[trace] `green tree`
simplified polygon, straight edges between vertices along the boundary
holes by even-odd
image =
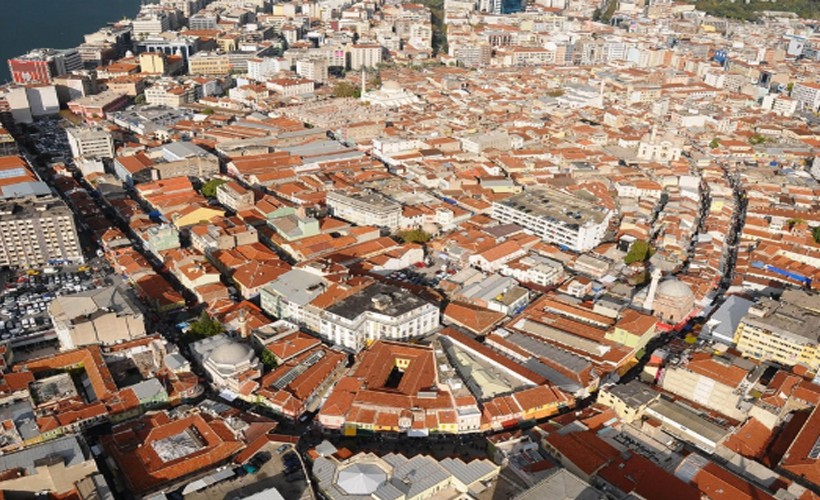
[[[267,369],[270,370],[277,367],[278,363],[274,354],[267,348],[263,348],[260,355],[260,360]]]
[[[593,16],[593,20],[608,24],[614,14],[617,10],[619,4],[618,0],[610,0],[607,4],[606,10],[602,11],[598,8],[594,11]]]
[[[421,4],[426,6],[431,11],[431,21],[433,34],[432,39],[432,48],[434,54],[444,53],[448,53],[447,34],[447,27],[444,23],[444,0],[421,0]]]
[[[791,218],[786,221],[786,223],[790,231],[794,226],[798,225],[801,225],[805,223],[805,220],[804,220],[800,218]]]
[[[718,139],[716,138],[709,143],[709,147],[713,149],[718,148],[720,145],[720,143]]]
[[[786,89],[789,94],[790,95],[794,87],[794,82],[789,82],[786,87]]]
[[[648,242],[644,240],[636,240],[631,246],[625,258],[624,262],[628,265],[637,262],[645,262],[651,255],[651,248]]]
[[[764,144],[766,141],[766,137],[760,134],[753,134],[748,140],[748,142],[752,145],[757,145]]]
[[[812,228],[812,235],[815,242],[816,243],[820,244],[820,226],[819,226]]]
[[[341,81],[337,82],[333,89],[333,96],[341,98],[348,97],[352,97],[357,98],[361,97],[361,89],[352,83],[348,81]]]
[[[138,105],[141,105],[146,103],[146,98],[144,94],[140,94],[136,96],[134,100],[134,103]]]
[[[203,185],[201,191],[203,196],[210,198],[216,198],[216,191],[219,186],[224,184],[228,181],[221,179],[211,179]]]
[[[189,332],[194,336],[201,338],[204,338],[216,335],[222,333],[224,329],[223,325],[218,321],[211,318],[206,311],[203,311],[197,320],[190,324],[190,328]]]
[[[432,237],[430,234],[420,229],[414,229],[412,230],[402,231],[397,234],[398,238],[403,242],[408,243],[425,243],[429,241]]]
[[[214,110],[211,108],[206,108],[200,112],[201,114],[206,115],[210,115],[214,114]]]
[[[804,19],[814,19],[820,16],[820,4],[815,0],[780,0],[773,2],[766,0],[749,0],[745,2],[732,2],[725,0],[696,0],[696,6],[697,10],[705,12],[710,15],[748,21],[756,21],[759,17],[758,12],[765,11],[793,12]]]

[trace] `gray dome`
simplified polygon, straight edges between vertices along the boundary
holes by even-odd
[[[400,84],[393,80],[388,80],[383,83],[382,88],[383,91],[394,92],[398,92],[403,90]]]
[[[339,472],[337,482],[338,487],[350,495],[371,495],[380,485],[386,481],[387,477],[386,473],[375,464],[357,463],[346,468]]]
[[[674,299],[688,299],[693,297],[693,293],[690,287],[686,284],[674,278],[667,280],[660,283],[657,290],[657,294],[666,297]]]
[[[211,352],[208,358],[211,362],[220,365],[227,365],[231,366],[238,365],[251,359],[254,353],[250,347],[241,343],[230,341],[218,347]]]

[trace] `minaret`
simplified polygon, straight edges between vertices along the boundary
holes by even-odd
[[[249,334],[248,329],[246,312],[244,308],[240,310],[238,319],[239,321],[239,328],[240,334],[242,338],[248,338]]]
[[[654,267],[651,272],[652,279],[644,304],[644,309],[647,311],[652,311],[654,306],[654,301],[660,279],[662,275],[660,268]]]
[[[366,91],[366,75],[364,67],[363,67],[361,71],[361,86],[360,99],[362,99],[363,101]]]

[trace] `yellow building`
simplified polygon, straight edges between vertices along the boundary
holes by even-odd
[[[659,398],[660,393],[652,390],[649,386],[637,381],[632,381],[626,384],[614,385],[601,388],[598,394],[597,403],[608,407],[612,409],[620,419],[627,423],[632,422],[640,418],[648,406]]]
[[[140,68],[142,73],[162,75],[165,74],[166,69],[165,54],[157,52],[144,52],[139,55]]]
[[[737,327],[734,337],[737,349],[747,357],[780,363],[787,366],[802,364],[813,370],[820,368],[820,360],[817,347],[820,336],[820,298],[798,290],[786,290],[779,301],[767,298],[752,306]]]
[[[212,208],[193,205],[181,211],[171,214],[172,221],[175,226],[180,229],[201,223],[210,221],[214,217],[225,217],[225,212],[224,211]]]
[[[198,52],[190,57],[188,61],[188,74],[215,75],[228,75],[232,70],[232,65],[227,54],[223,54],[212,52]]]
[[[644,348],[647,344],[656,334],[656,327],[657,321],[653,316],[640,313],[632,309],[626,309],[614,327],[604,335],[606,339],[637,350]]]

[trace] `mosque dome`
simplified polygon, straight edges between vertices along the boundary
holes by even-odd
[[[254,353],[252,349],[247,345],[238,342],[230,341],[218,347],[208,355],[208,360],[217,365],[228,366],[236,366],[248,361],[253,357]]]
[[[658,295],[673,299],[680,299],[687,300],[693,297],[693,293],[690,287],[686,284],[674,278],[672,279],[666,280],[660,283],[657,290]]]
[[[399,92],[403,90],[401,86],[398,82],[391,80],[387,80],[382,85],[382,90],[388,92]]]

